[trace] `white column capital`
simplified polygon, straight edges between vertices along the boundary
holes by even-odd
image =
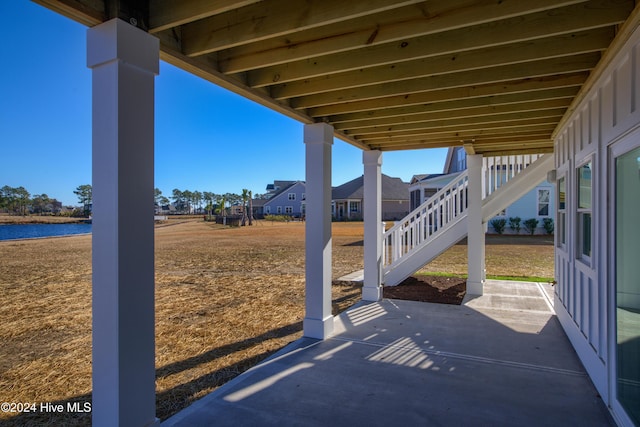
[[[110,62],[118,60],[124,62],[148,72],[159,74],[159,39],[119,19],[113,19],[89,29],[87,33],[87,64],[88,68],[94,68]]]
[[[363,151],[363,166],[382,166],[382,152],[379,150],[369,150],[367,151]]]
[[[304,126],[304,144],[333,144],[333,137],[334,129],[331,125],[324,123],[317,123],[313,124],[308,124]]]

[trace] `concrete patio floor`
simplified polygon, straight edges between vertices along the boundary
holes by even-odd
[[[611,426],[615,424],[584,370],[552,310],[552,286],[518,282],[487,281],[484,297],[466,298],[463,306],[457,306],[396,300],[358,304],[335,318],[335,336],[324,341],[303,338],[293,343],[274,356],[164,422],[164,426],[430,426]]]

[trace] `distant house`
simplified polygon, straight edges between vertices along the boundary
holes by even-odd
[[[415,175],[410,184],[409,190],[411,194],[411,209],[413,210],[446,185],[467,168],[466,152],[463,147],[451,147],[448,151],[444,167],[443,174]],[[545,180],[534,189],[527,193],[493,218],[503,218],[507,220],[511,217],[519,217],[522,221],[532,218],[539,220],[537,233],[543,233],[543,218],[552,218],[555,207],[554,186]],[[489,220],[489,232],[495,231],[491,226],[491,220]],[[504,233],[510,233],[511,229],[507,226]]]
[[[299,181],[276,180],[271,184],[266,185],[266,192],[264,196],[267,200],[279,194],[282,190],[291,186]]]
[[[442,188],[451,182],[459,173],[453,173],[451,174],[432,174],[414,175],[409,184],[410,200],[410,208],[412,211],[422,204]]]
[[[363,212],[364,177],[362,176],[332,189],[332,215],[337,220],[362,220]],[[386,175],[382,174],[381,178],[382,184],[382,220],[397,220],[402,218],[410,212],[410,201],[408,188],[409,184],[403,181],[399,178],[390,177]]]
[[[264,214],[264,206],[268,199],[260,198],[262,199],[253,199],[251,203],[253,216],[255,218],[263,218]]]
[[[262,204],[262,213],[265,215],[287,215],[295,217],[300,217],[304,216],[305,210],[305,181],[275,181],[274,183],[281,183],[277,190],[274,189],[270,194],[268,199]],[[269,186],[266,188],[269,190]]]

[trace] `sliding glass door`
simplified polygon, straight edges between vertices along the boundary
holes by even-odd
[[[615,244],[616,248],[615,275],[616,319],[616,382],[617,399],[636,426],[640,426],[640,147],[615,157],[615,211],[616,223]]]

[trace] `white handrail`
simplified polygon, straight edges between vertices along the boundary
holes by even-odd
[[[518,155],[494,157],[484,157],[482,170],[483,174],[483,195],[482,199],[485,199],[525,169],[542,155],[534,154],[529,155]]]
[[[443,233],[455,224],[460,217],[466,213],[467,202],[468,174],[466,170],[447,185],[437,192],[403,219],[395,223],[393,227],[383,233],[383,271],[385,275],[403,258],[411,254],[426,244],[437,234]],[[483,200],[495,192],[543,155],[532,155],[518,155],[483,158],[482,179],[482,196]]]
[[[468,175],[466,170],[404,218],[383,234],[383,269],[388,267],[417,248],[421,246],[435,234],[444,232],[467,208],[467,195]]]

